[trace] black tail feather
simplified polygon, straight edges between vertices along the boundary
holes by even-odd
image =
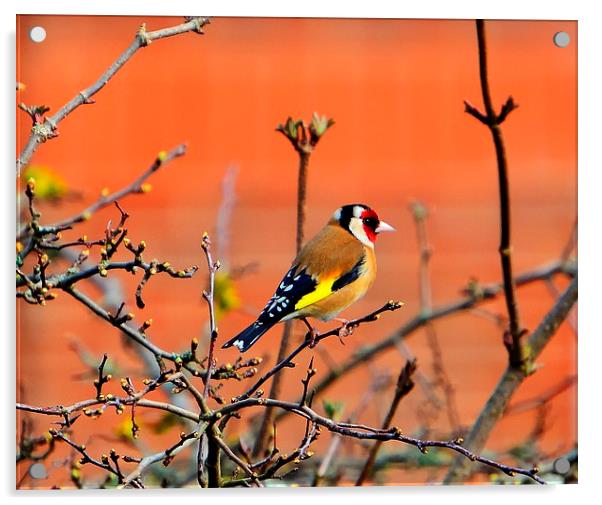
[[[265,333],[274,325],[268,323],[268,324],[257,321],[251,325],[223,345],[222,348],[227,348],[234,346],[238,348],[241,353],[246,351]]]

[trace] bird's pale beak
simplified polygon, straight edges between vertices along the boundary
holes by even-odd
[[[395,228],[383,221],[380,221],[379,224],[375,230],[376,233],[387,232],[391,232],[396,231]]]

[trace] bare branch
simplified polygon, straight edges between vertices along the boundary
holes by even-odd
[[[194,432],[187,434],[181,434],[179,442],[167,449],[146,457],[142,459],[134,471],[127,475],[119,487],[120,489],[129,485],[133,485],[141,476],[144,471],[150,466],[158,462],[162,461],[166,467],[176,455],[185,448],[197,441],[198,439],[205,430],[207,426],[207,423],[202,423],[202,425]]]
[[[208,234],[204,232],[201,245],[206,258],[209,274],[209,291],[203,291],[203,298],[207,301],[210,323],[210,340],[208,356],[207,373],[203,394],[203,398],[207,398],[210,382],[215,366],[213,354],[214,354],[215,343],[218,337],[218,329],[216,325],[214,302],[215,274],[221,265],[219,261],[213,261],[211,250],[211,242]]]
[[[520,340],[521,336],[525,333],[520,323],[519,313],[515,290],[511,254],[511,229],[510,198],[507,163],[503,138],[500,125],[511,111],[517,107],[510,96],[502,107],[499,116],[495,113],[492,103],[488,79],[487,66],[487,56],[484,21],[476,19],[479,59],[479,69],[481,88],[486,114],[482,114],[465,101],[466,111],[488,126],[493,139],[497,161],[500,208],[500,219],[501,225],[499,250],[503,275],[505,300],[509,317],[509,328],[505,337],[504,342],[508,350],[510,363],[517,368],[523,366],[525,358]]]
[[[432,310],[432,292],[429,269],[432,250],[428,238],[426,223],[429,211],[425,205],[417,201],[410,206],[414,219],[420,253],[419,278],[421,309],[422,313],[426,315],[430,314]],[[455,401],[455,392],[444,366],[441,348],[435,327],[432,323],[425,323],[425,330],[433,361],[433,370],[435,377],[435,385],[441,388],[445,397],[446,409],[450,426],[453,432],[457,432],[459,425],[459,417]]]
[[[128,185],[113,193],[105,195],[101,194],[98,200],[79,213],[71,217],[50,225],[40,226],[34,229],[34,234],[40,237],[62,230],[71,228],[75,224],[89,220],[92,215],[104,208],[131,194],[141,193],[145,193],[147,190],[144,184],[147,179],[153,174],[173,160],[182,156],[186,153],[186,144],[181,144],[169,151],[161,151],[146,171],[144,172]],[[27,236],[28,230],[33,226],[29,224],[21,228],[17,236],[17,240],[22,240]]]
[[[466,446],[474,451],[482,450],[494,426],[505,411],[511,397],[526,377],[535,371],[535,361],[543,349],[556,332],[577,300],[578,292],[578,279],[576,275],[558,301],[553,306],[530,336],[526,345],[528,364],[528,369],[516,368],[510,364],[489,398],[466,439]],[[445,484],[463,480],[470,474],[470,469],[463,460],[457,459],[445,478]]]
[[[138,30],[134,40],[128,47],[100,77],[96,82],[76,95],[51,117],[46,117],[41,124],[34,125],[27,143],[21,152],[16,163],[17,174],[19,174],[22,168],[27,165],[40,144],[57,135],[57,127],[60,122],[81,105],[92,103],[91,98],[103,88],[109,81],[129,60],[135,54],[139,48],[146,46],[155,40],[188,32],[203,33],[202,28],[209,23],[209,19],[205,17],[195,17],[184,23],[173,27],[147,32],[144,25]]]

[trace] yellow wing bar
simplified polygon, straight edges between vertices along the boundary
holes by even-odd
[[[317,284],[315,288],[312,292],[307,294],[300,299],[294,306],[295,310],[299,310],[304,308],[325,298],[332,294],[333,290],[332,287],[337,278],[336,276],[325,279]]]

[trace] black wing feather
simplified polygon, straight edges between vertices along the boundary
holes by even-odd
[[[344,274],[340,277],[334,282],[332,287],[333,291],[336,291],[358,279],[361,274],[362,269],[366,258],[364,254],[360,259],[354,266],[351,270]]]
[[[265,324],[280,320],[295,311],[295,306],[298,301],[306,295],[312,292],[317,286],[317,279],[306,273],[305,269],[297,273],[297,265],[293,265],[282,280],[275,293],[268,302],[259,316],[257,321]]]

